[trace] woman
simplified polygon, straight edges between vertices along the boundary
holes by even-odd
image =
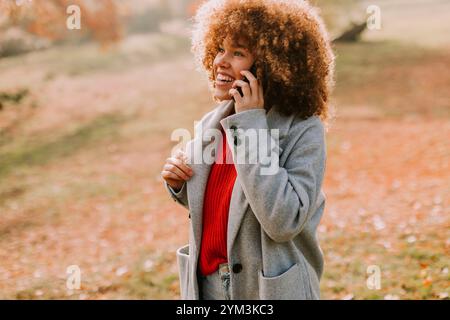
[[[188,209],[191,218],[189,244],[179,249],[177,255],[180,272],[181,298],[186,299],[320,299],[319,282],[323,269],[323,256],[315,234],[323,212],[325,200],[321,190],[326,160],[324,125],[327,118],[327,103],[332,84],[334,59],[323,23],[315,11],[305,0],[221,0],[205,2],[196,13],[192,49],[199,66],[207,72],[215,101],[220,104],[200,121],[202,130],[219,129],[218,153],[212,152],[214,163],[194,160],[196,151],[205,151],[211,139],[199,133],[188,145],[186,153],[180,152],[168,159],[161,174],[172,198]],[[248,131],[257,129],[257,138],[271,142],[271,165],[276,164],[275,170],[262,171],[268,163],[237,160],[239,152],[246,160],[261,150],[245,142]]]

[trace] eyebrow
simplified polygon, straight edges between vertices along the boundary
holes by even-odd
[[[245,46],[244,44],[236,43],[232,43],[231,46],[232,48],[237,49],[241,49],[245,51],[249,51],[250,50],[246,47]],[[223,46],[223,42],[222,45],[220,46]]]
[[[236,49],[241,49],[248,50],[244,45],[240,44],[233,44],[232,47]]]

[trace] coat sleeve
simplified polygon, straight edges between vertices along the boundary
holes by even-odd
[[[270,135],[265,110],[257,109],[241,112],[226,118],[222,124],[228,133],[234,132],[233,136],[228,139],[231,148],[235,150],[234,159],[238,177],[247,200],[261,226],[268,236],[277,242],[289,241],[299,234],[314,212],[316,202],[320,194],[324,174],[326,155],[323,124],[318,118],[307,122],[307,126],[293,146],[282,167],[277,162],[275,170],[270,170],[270,174],[262,174],[263,162],[239,161],[239,154],[244,155],[247,160],[252,153],[259,152],[255,148],[255,144],[243,142],[246,137],[246,129],[256,129],[259,140],[265,135]],[[277,140],[273,138],[269,150],[279,158],[280,147]],[[270,136],[265,137],[266,141],[270,141]]]
[[[189,210],[189,207],[187,194],[186,181],[183,185],[181,189],[177,192],[176,192],[168,185],[166,181],[164,181],[164,186],[165,184],[166,189],[173,200],[185,207],[185,208]]]
[[[166,181],[164,181],[164,183],[165,187],[172,199],[183,206],[190,211],[187,193],[187,183],[185,182],[182,187],[178,192],[176,192],[168,185]],[[208,121],[221,106],[217,106],[215,109],[209,112],[203,116],[201,120],[197,123],[197,126],[201,127],[206,121]],[[194,128],[194,132],[198,131]]]

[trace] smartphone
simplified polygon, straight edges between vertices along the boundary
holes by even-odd
[[[255,65],[251,65],[253,66],[248,70],[256,77],[256,69]],[[241,96],[242,98],[243,94],[241,87],[237,86],[237,89],[239,93]],[[248,83],[249,83],[249,80],[244,76],[242,80]],[[234,100],[234,97],[231,98]]]

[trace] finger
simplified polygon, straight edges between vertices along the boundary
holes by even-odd
[[[166,179],[167,184],[173,188],[175,190],[173,191],[179,192],[179,191],[183,186],[186,182],[184,180],[180,187],[180,182],[181,181],[168,178],[169,179]]]
[[[188,165],[186,163],[185,159],[181,159],[173,158],[175,159],[171,159],[170,163],[175,164],[180,169],[190,176],[194,175],[193,174],[193,171],[191,167]]]
[[[240,73],[246,77],[249,81],[253,80],[257,80],[255,76],[256,75],[253,75],[250,71],[246,70],[241,70]]]
[[[232,86],[233,88],[240,87],[242,88],[243,96],[244,97],[251,97],[252,93],[252,92],[248,83],[242,80],[235,80]]]
[[[250,71],[246,70],[241,70],[240,73],[244,75],[249,81],[249,85],[251,89],[251,92],[257,93],[258,91],[258,81],[257,79]]]
[[[177,149],[174,154],[175,157],[181,159],[184,153],[181,149]]]
[[[234,99],[236,103],[240,103],[241,105],[242,101],[243,98],[242,97],[236,89],[230,89],[229,91],[230,97],[231,95]]]
[[[181,180],[185,180],[185,181],[190,179],[190,178],[186,173],[181,170],[176,166],[171,164],[165,164],[163,168],[163,170],[171,172],[176,174]]]
[[[186,180],[190,178],[190,175],[185,172],[175,165],[170,163],[166,163],[163,168],[165,170],[170,171],[175,173],[181,178],[184,180]]]
[[[170,179],[176,181],[183,181],[183,179],[182,179],[174,173],[170,171],[164,170],[161,172],[161,176],[166,180]]]
[[[173,165],[175,166],[186,174],[186,175],[191,176],[193,175],[193,172],[191,168],[185,164],[182,160],[175,158],[169,158],[167,162],[167,164]]]
[[[175,158],[182,160],[185,162],[187,162],[187,156],[185,152],[180,149],[178,149],[175,154]]]

